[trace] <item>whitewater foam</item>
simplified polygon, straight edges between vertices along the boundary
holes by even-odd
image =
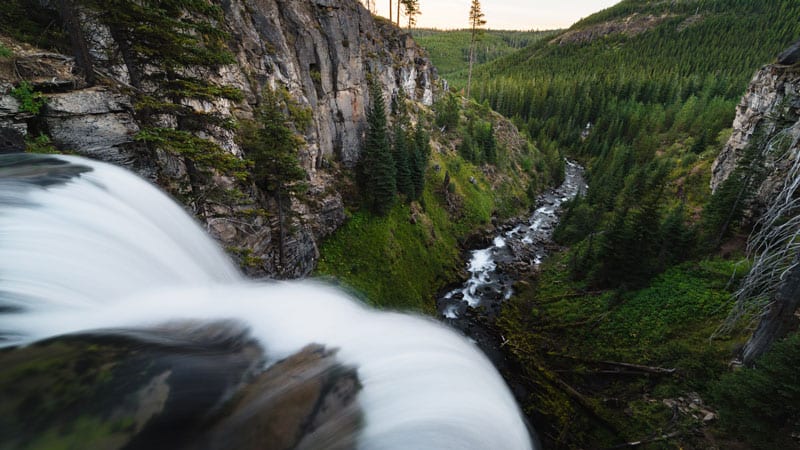
[[[332,288],[311,282],[257,283],[244,281],[225,254],[180,207],[146,182],[118,168],[77,158],[58,156],[56,160],[91,169],[51,185],[39,185],[4,168],[5,157],[0,157],[0,190],[15,201],[0,201],[0,306],[7,312],[0,314],[0,331],[6,338],[4,346],[25,344],[57,335],[108,328],[153,327],[173,320],[215,321],[231,319],[246,325],[266,350],[270,363],[290,355],[312,342],[339,349],[336,358],[357,368],[363,387],[358,400],[365,413],[365,425],[357,440],[363,449],[527,449],[533,446],[520,411],[501,377],[487,359],[472,343],[429,318],[372,310]],[[488,257],[475,266],[485,266],[492,260]]]

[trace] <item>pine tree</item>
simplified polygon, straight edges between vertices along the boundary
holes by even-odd
[[[284,244],[286,237],[286,228],[285,221],[289,203],[288,199],[291,193],[299,192],[305,189],[305,184],[301,182],[306,179],[306,173],[299,163],[298,152],[304,141],[295,134],[283,110],[281,101],[273,90],[266,88],[263,93],[261,105],[256,112],[254,121],[243,121],[241,125],[241,147],[247,159],[252,162],[252,174],[254,182],[260,189],[274,198],[278,205],[279,249],[279,264],[285,265]]]
[[[414,132],[413,147],[413,152],[411,155],[411,168],[412,180],[414,187],[415,198],[420,198],[424,190],[425,182],[425,173],[427,169],[428,162],[430,155],[430,147],[429,136],[425,131],[421,123],[418,122]]]
[[[497,148],[496,140],[494,134],[494,127],[492,123],[491,123],[481,131],[483,131],[482,141],[484,158],[487,163],[493,164],[497,163]]]
[[[400,0],[404,8],[405,13],[408,19],[408,28],[411,29],[416,23],[416,16],[420,15],[421,13],[419,5],[419,0]]]
[[[468,79],[466,93],[466,97],[469,98],[470,94],[472,75],[474,60],[475,46],[480,34],[482,28],[487,22],[483,19],[484,15],[481,10],[480,0],[472,0],[469,14],[469,18],[471,30],[471,40],[469,56],[469,62]]]
[[[438,101],[435,107],[436,109],[436,125],[448,131],[455,130],[458,125],[460,114],[459,102],[456,96],[449,92],[445,99]]]
[[[372,104],[367,115],[368,128],[366,135],[364,149],[360,164],[360,177],[362,190],[365,202],[369,209],[378,214],[384,214],[391,208],[396,196],[396,180],[395,165],[391,154],[388,136],[385,103],[382,93],[376,82],[370,85]]]
[[[396,172],[396,186],[398,192],[405,195],[408,200],[415,198],[409,159],[409,140],[405,131],[399,122],[394,126],[394,142],[392,155],[394,160]]]

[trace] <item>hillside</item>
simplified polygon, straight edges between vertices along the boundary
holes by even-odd
[[[419,45],[425,49],[435,63],[440,75],[449,81],[453,86],[460,87],[466,82],[466,70],[468,66],[471,35],[470,30],[456,30],[448,31],[429,29],[413,29],[412,34]],[[490,29],[482,32],[475,52],[475,63],[482,64],[492,61],[534,44],[538,41],[552,37],[558,31],[528,31],[494,30]]]
[[[511,118],[542,145],[554,141],[564,153],[588,162],[590,191],[558,235],[562,243],[573,244],[615,227],[621,240],[612,246],[632,245],[633,253],[615,252],[614,256],[601,249],[611,243],[592,245],[575,274],[591,277],[595,285],[612,286],[641,283],[665,264],[653,259],[660,253],[657,248],[647,249],[626,240],[631,234],[622,230],[624,222],[651,220],[654,224],[663,223],[670,213],[680,215],[684,221],[698,222],[703,204],[709,199],[708,183],[711,163],[726,139],[736,106],[754,71],[774,57],[800,34],[800,25],[794,19],[800,12],[800,5],[793,1],[759,2],[719,0],[707,2],[657,2],[625,1],[583,21],[558,36],[478,68],[474,90],[476,98]],[[719,229],[707,231],[706,241],[714,248],[723,234]],[[649,218],[637,213],[648,210]]]

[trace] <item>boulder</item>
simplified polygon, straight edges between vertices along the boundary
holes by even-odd
[[[3,369],[0,386],[0,448],[68,448],[141,449],[160,448],[183,449],[236,449],[352,448],[361,422],[361,413],[355,401],[360,385],[356,371],[337,363],[334,353],[316,345],[311,345],[264,370],[265,355],[260,345],[237,323],[223,321],[212,323],[178,322],[156,329],[114,330],[58,337],[25,347],[0,351],[0,365]]]

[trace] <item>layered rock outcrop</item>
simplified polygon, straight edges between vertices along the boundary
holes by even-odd
[[[775,64],[765,67],[757,72],[738,106],[733,126],[733,133],[712,166],[711,188],[714,192],[733,172],[748,147],[755,146],[763,150],[763,162],[767,175],[755,193],[748,208],[750,218],[757,217],[782,185],[788,170],[799,152],[798,139],[800,135],[800,69],[796,64],[791,66]]]
[[[732,316],[734,320],[757,313],[762,316],[758,326],[742,351],[742,360],[747,364],[752,364],[777,341],[798,328],[798,308],[800,304],[800,204],[797,199],[800,190],[800,77],[799,41],[780,55],[776,64],[766,66],[756,74],[738,108],[732,136],[713,165],[712,189],[716,189],[736,171],[744,171],[755,181],[752,192],[742,192],[739,197],[746,200],[746,217],[754,229],[748,240],[748,252],[752,265],[736,294],[737,301]]]
[[[150,147],[136,139],[141,128],[134,98],[142,90],[158,93],[155,85],[136,89],[115,35],[97,16],[84,11],[81,17],[98,84],[90,86],[76,74],[74,59],[53,53],[48,61],[39,50],[4,39],[16,56],[0,61],[0,81],[0,140],[5,151],[21,151],[26,139],[46,133],[58,149],[128,167],[177,195],[219,241],[241,259],[252,276],[300,277],[312,272],[318,257],[317,242],[340,226],[345,218],[342,196],[337,188],[343,181],[342,171],[356,166],[363,143],[369,97],[368,78],[378,83],[388,104],[402,91],[411,99],[430,105],[434,100],[437,75],[429,60],[408,34],[381,19],[373,17],[357,0],[214,0],[224,13],[219,26],[230,35],[228,47],[236,62],[213,69],[185,67],[184,72],[239,91],[245,99],[239,102],[226,98],[181,100],[198,114],[238,120],[251,118],[265,86],[286,91],[295,102],[312,112],[311,125],[301,131],[305,141],[299,160],[307,173],[309,190],[300,198],[292,198],[290,232],[279,245],[276,202],[253,186],[239,189],[235,201],[204,196],[183,197],[191,170],[184,157]],[[24,111],[9,91],[24,78],[48,98],[40,114],[34,115]],[[194,134],[213,141],[230,154],[242,157],[235,130],[210,123]],[[212,180],[221,196],[236,190],[236,181],[219,175]],[[18,69],[24,60],[41,72],[33,76],[21,76]],[[157,117],[161,127],[173,128],[179,120],[167,114]]]

